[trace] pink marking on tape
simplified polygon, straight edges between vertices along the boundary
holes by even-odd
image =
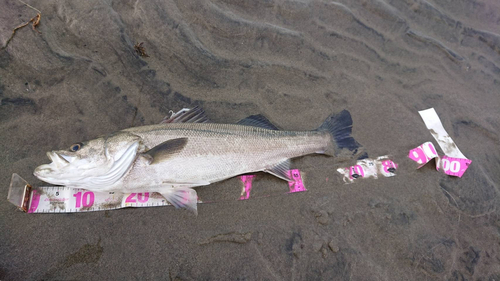
[[[460,158],[454,158],[446,156],[442,156],[440,161],[441,165],[437,165],[437,169],[439,170],[439,166],[442,166],[443,170],[444,173],[452,176],[456,176],[461,178],[471,163],[472,161],[468,159]]]
[[[240,176],[240,178],[244,185],[244,188],[241,195],[240,200],[246,200],[250,198],[250,194],[252,187],[252,182],[255,175],[242,175],[244,176]]]
[[[386,160],[381,162],[385,173],[393,173],[388,169],[392,168],[396,170],[398,166],[397,163],[396,163],[391,160]]]
[[[420,168],[433,159],[436,158],[437,163],[436,168],[439,172],[440,168],[442,168],[445,174],[453,176],[462,177],[465,172],[472,161],[468,159],[464,158],[456,158],[450,157],[445,155],[440,157],[437,153],[434,146],[431,142],[426,142],[418,147],[409,151],[409,158],[418,163]]]
[[[32,192],[32,196],[30,204],[30,209],[29,207],[28,213],[34,213],[38,207],[40,199],[40,194],[36,191],[38,190],[33,190]]]
[[[362,166],[360,165],[357,165],[349,167],[349,176],[351,180],[352,180],[359,177],[363,177],[365,176],[365,172]]]
[[[307,190],[304,185],[302,180],[300,171],[297,169],[292,169],[294,170],[290,170],[286,173],[295,181],[289,182],[289,186],[290,192],[288,193],[300,192],[307,191]]]
[[[409,153],[408,157],[419,164],[420,164],[418,168],[420,168],[430,161],[430,160],[434,158],[439,157],[436,151],[434,146],[431,142],[427,142],[409,151]]]

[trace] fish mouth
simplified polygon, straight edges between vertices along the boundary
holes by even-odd
[[[63,173],[73,164],[71,163],[79,157],[70,155],[65,154],[64,151],[50,151],[46,153],[47,157],[51,160],[51,163],[41,165],[35,168],[33,175],[39,179],[52,184],[63,185],[68,182],[64,179]]]
[[[45,165],[41,165],[35,168],[35,170],[33,174],[38,178],[43,177],[42,171],[48,171],[46,170],[50,171],[52,170],[50,166],[50,164],[43,164]]]
[[[58,157],[62,159],[68,163],[70,163],[77,158],[76,156],[66,155],[68,154],[63,154],[59,152],[55,152],[55,153]]]
[[[70,162],[64,157],[60,154],[54,151],[51,151],[46,153],[47,157],[52,161],[50,164],[45,164],[38,166],[35,170],[33,174],[38,178],[43,180],[47,174],[50,174],[59,168],[59,167],[68,165]]]
[[[47,156],[53,163],[60,164],[68,164],[72,162],[77,157],[69,155],[61,153],[62,152],[51,151],[53,152],[47,152]]]
[[[51,174],[55,172],[59,169],[63,167],[67,166],[73,161],[75,157],[74,156],[70,156],[53,151],[49,152],[47,152],[47,156],[52,162],[48,164],[45,164],[38,166],[35,170],[33,174],[38,178],[43,180],[47,177],[46,176]]]
[[[59,159],[63,160],[64,162],[69,163],[68,159],[63,155],[56,152],[53,154],[56,155],[58,158]]]
[[[67,160],[70,158],[64,157],[65,155],[57,153],[58,152],[51,151],[53,152],[47,152],[47,156],[53,163],[60,164],[68,164],[71,162]]]

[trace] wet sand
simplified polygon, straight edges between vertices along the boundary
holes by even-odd
[[[500,5],[497,1],[479,0],[392,1],[388,0],[347,1],[134,1],[28,1],[42,12],[38,34],[28,26],[18,31],[6,49],[0,51],[0,242],[0,280],[100,280],[104,279],[235,280],[500,280],[500,133]],[[200,196],[220,202],[198,205],[199,216],[172,207],[127,209],[73,214],[24,214],[5,200],[11,175],[16,172],[33,184],[42,184],[31,174],[36,166],[48,162],[45,152],[132,126],[156,124],[172,110],[201,105],[214,122],[233,123],[251,114],[263,114],[284,130],[316,129],[328,115],[348,109],[354,120],[353,135],[371,157],[391,154],[400,167],[393,178],[367,179],[346,186],[336,168],[353,165],[355,160],[321,156],[308,156],[293,160],[292,167],[302,170],[308,192],[238,201],[242,182],[236,178],[197,189]],[[418,170],[407,156],[409,150],[427,141],[434,141],[417,112],[434,106],[451,138],[473,163],[461,179],[436,172],[432,163]],[[17,1],[9,0],[0,3],[0,44],[4,46],[14,27],[36,16],[36,12]],[[257,195],[265,190],[287,190],[286,183],[262,172],[256,177],[253,191]],[[142,41],[149,57],[139,57],[133,47]]]

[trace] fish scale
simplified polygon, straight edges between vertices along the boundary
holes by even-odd
[[[130,129],[125,130],[141,137],[147,147],[153,147],[168,140],[184,137],[188,138],[187,145],[182,151],[154,167],[154,171],[161,174],[165,183],[173,185],[177,182],[183,183],[214,182],[229,178],[239,174],[264,170],[286,159],[317,152],[324,149],[330,143],[330,136],[323,132],[312,132],[308,131],[300,132],[275,131],[238,125],[222,124],[172,124],[172,127],[159,129],[157,125],[138,130]],[[141,188],[154,180],[146,175],[151,173],[152,166],[139,166],[132,168],[119,184],[129,191],[139,192]],[[149,134],[148,130],[155,132]]]

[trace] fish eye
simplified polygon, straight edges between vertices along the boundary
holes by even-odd
[[[79,150],[84,145],[81,143],[78,143],[74,144],[70,147],[70,151],[75,152]]]

